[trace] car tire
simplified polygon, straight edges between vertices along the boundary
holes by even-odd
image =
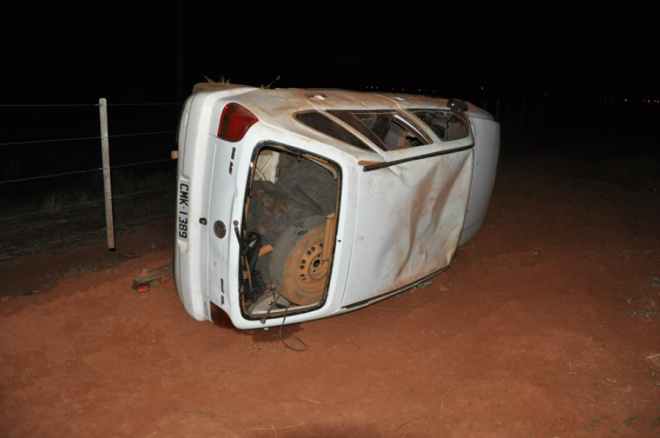
[[[324,293],[329,272],[329,262],[324,264],[322,260],[326,223],[326,218],[321,215],[314,215],[299,221],[284,231],[278,240],[271,255],[270,268],[271,279],[274,283],[278,292],[289,301],[296,305],[311,305],[321,301]]]

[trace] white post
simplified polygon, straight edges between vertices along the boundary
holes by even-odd
[[[115,242],[113,216],[112,203],[112,192],[111,185],[110,162],[108,128],[107,103],[105,98],[99,98],[99,104],[102,150],[102,160],[104,184],[106,221],[107,237],[108,249],[115,250]]]

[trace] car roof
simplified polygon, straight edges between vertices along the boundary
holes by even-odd
[[[223,84],[210,82],[196,84],[192,93],[205,92],[227,91],[239,101],[250,101],[255,103],[268,101],[269,107],[281,109],[295,107],[298,111],[306,109],[329,110],[337,109],[352,110],[394,110],[404,108],[447,108],[447,99],[401,93],[386,93],[355,91],[339,89],[325,88],[304,89],[300,88],[279,88],[271,89],[232,84]]]
[[[377,145],[372,145],[372,150],[358,148],[312,128],[298,121],[294,115],[306,112],[322,112],[335,110],[350,111],[398,111],[430,109],[444,111],[449,110],[446,99],[401,93],[387,93],[365,92],[326,88],[321,89],[285,88],[268,89],[234,84],[201,83],[194,86],[193,94],[202,93],[215,102],[238,102],[254,113],[262,124],[319,141],[327,145],[341,150],[357,158],[376,155],[384,156],[390,152],[380,150]],[[488,113],[470,104],[469,116],[481,111],[491,117]],[[420,120],[418,128],[423,131],[428,131]],[[353,131],[350,127],[346,127],[349,131]]]

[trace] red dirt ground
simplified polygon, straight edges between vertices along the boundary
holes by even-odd
[[[0,435],[9,437],[311,437],[660,437],[660,176],[658,160],[593,152],[545,151],[539,148],[504,151],[488,217],[478,237],[458,250],[450,269],[434,278],[431,285],[350,314],[284,328],[284,335],[296,334],[308,347],[303,353],[286,349],[278,337],[279,330],[238,332],[195,321],[184,312],[170,278],[144,294],[131,290],[132,279],[144,269],[155,269],[171,262],[172,226],[168,220],[118,238],[118,250],[111,254],[100,245],[59,254],[2,262],[0,276],[4,297],[0,305]],[[75,277],[70,273],[90,271],[101,270]],[[35,289],[42,293],[17,297]]]

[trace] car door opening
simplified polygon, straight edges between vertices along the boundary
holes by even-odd
[[[249,319],[260,319],[281,316],[283,312],[298,313],[321,307],[326,297],[331,271],[339,201],[340,168],[330,161],[275,144],[266,144],[257,149],[247,187],[244,206],[244,226],[238,236],[241,244],[239,281],[242,312]]]

